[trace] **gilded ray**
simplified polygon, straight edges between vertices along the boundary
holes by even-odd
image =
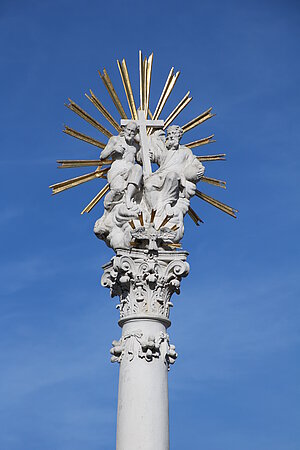
[[[62,131],[65,133],[71,136],[95,146],[99,148],[104,149],[106,145],[106,144],[99,141],[91,137],[77,131],[67,126],[64,127],[66,128]]]
[[[112,162],[112,160],[103,160],[98,159],[94,160],[57,160],[57,163],[60,164],[57,168],[71,168],[82,167],[97,166],[101,167],[104,165],[110,165]]]
[[[167,215],[161,223],[159,227],[158,226],[158,230],[160,229],[168,223],[171,218],[172,217]]]
[[[200,181],[205,182],[209,184],[213,185],[226,189],[226,182],[221,180],[216,179],[204,176],[200,179]]]
[[[179,243],[166,243],[165,245],[169,246],[167,247],[176,248],[180,248],[183,246]]]
[[[174,67],[172,67],[170,71],[163,89],[157,105],[155,111],[153,115],[153,120],[157,120],[159,117],[166,103],[168,98],[172,91],[180,74],[179,70],[174,76]],[[154,128],[149,128],[147,132],[148,135],[152,133],[153,129]]]
[[[112,133],[104,127],[97,121],[93,118],[86,112],[74,102],[70,99],[69,98],[70,104],[66,104],[67,107],[78,115],[86,121],[96,128],[102,133],[109,138],[112,136]]]
[[[103,75],[99,70],[98,72],[110,96],[114,104],[122,119],[127,119],[127,115],[126,114],[119,98],[115,90],[108,74],[105,68],[103,70]]]
[[[145,115],[154,120],[159,118],[181,72],[174,73],[174,66],[170,71],[165,82],[153,115],[149,109],[149,105],[153,58],[153,52],[148,58],[143,56],[140,50],[139,55],[140,97],[140,108],[145,111]],[[80,160],[58,160],[58,168],[96,167],[96,171],[51,185],[52,193],[56,194],[96,178],[107,178],[107,173],[113,160],[87,159]],[[132,88],[125,59],[117,62],[130,111],[132,119],[137,120],[137,111]],[[69,98],[69,102],[66,106],[102,133],[109,139],[113,134],[73,101]],[[128,119],[124,109],[105,68],[99,74],[121,118]],[[108,122],[120,133],[123,129],[91,90],[86,96]],[[189,103],[192,99],[189,90],[168,116],[164,122],[163,130],[167,129]],[[196,196],[235,218],[237,210],[197,190]],[[106,144],[66,126],[63,132],[98,148],[104,149]],[[182,127],[184,134],[214,116],[210,108],[188,122]],[[81,213],[90,212],[106,193],[109,189],[109,184],[106,184],[84,209]],[[185,146],[192,149],[215,142],[214,133],[210,136],[187,143]],[[225,160],[226,154],[215,154],[196,156],[198,160],[204,162]],[[226,189],[226,182],[214,178],[203,176],[200,181]],[[187,213],[197,225],[203,221],[190,206]],[[166,215],[158,228],[162,228],[170,221],[171,217]],[[156,210],[151,210],[150,224],[154,224]],[[140,225],[144,226],[144,218],[141,212],[138,217]],[[174,231],[178,229],[178,225],[173,225],[170,229]],[[132,228],[136,228],[133,220],[129,222]],[[149,127],[146,134],[152,133],[153,129]],[[181,244],[171,244],[175,248],[179,248]]]
[[[104,169],[101,171],[97,171],[83,175],[61,182],[48,186],[52,189],[52,193],[55,194],[74,187],[81,184],[92,180],[96,178],[103,178],[103,177],[106,173],[108,169]]]
[[[151,79],[152,74],[153,56],[153,52],[149,57],[147,61],[146,81],[146,94],[145,111],[148,112],[149,108],[150,95]],[[146,118],[147,120],[147,115]]]
[[[169,97],[173,89],[180,74],[179,70],[171,79],[169,85],[168,85],[161,102],[159,106],[156,110],[156,113],[153,114],[154,119],[158,119]]]
[[[137,113],[135,104],[131,85],[130,81],[127,67],[125,59],[123,59],[121,64],[117,59],[117,63],[121,77],[123,84],[128,103],[130,110],[132,118],[132,119],[137,120]]]
[[[157,119],[158,118],[157,115],[162,102],[164,98],[168,87],[170,83],[173,76],[174,71],[174,67],[171,68],[164,86],[160,97],[156,107],[155,111],[153,115],[153,119]]]
[[[192,97],[189,97],[190,93],[190,91],[187,92],[187,93],[174,109],[170,114],[165,121],[165,123],[163,129],[165,130],[175,119],[181,112],[189,103],[192,99]]]
[[[138,215],[139,220],[142,227],[144,226],[144,221],[143,214],[141,211]]]
[[[199,198],[209,203],[213,206],[219,209],[235,218],[237,218],[236,217],[235,213],[239,211],[235,209],[211,197],[197,190],[196,191],[195,195]]]
[[[213,139],[214,135],[214,134],[211,135],[205,138],[198,140],[185,144],[184,145],[189,148],[193,148],[204,145],[215,142],[217,141]]]
[[[147,60],[146,56],[144,59],[141,51],[139,51],[139,65],[140,87],[140,106],[141,110],[147,111],[148,115],[149,105],[150,90],[151,80],[152,69],[153,57],[153,52]]]
[[[150,223],[153,223],[154,221],[155,216],[156,214],[156,210],[154,209],[152,209],[151,214]]]
[[[91,211],[102,198],[107,192],[109,189],[109,184],[107,183],[100,191],[90,202],[81,212],[81,214],[88,213]]]
[[[91,98],[89,95],[85,94],[85,95],[94,105],[99,111],[108,121],[118,132],[121,132],[121,128],[120,126],[99,100],[92,91],[91,89],[90,92]]]
[[[140,108],[143,109],[144,101],[144,87],[143,89],[144,83],[144,71],[143,62],[143,58],[141,50],[139,52],[139,71],[140,89]]]
[[[188,212],[188,214],[197,226],[199,226],[199,222],[204,223],[203,221],[191,207],[189,207]]]
[[[143,72],[144,76],[143,81],[143,105],[142,109],[147,112],[147,110],[145,106],[146,105],[147,87],[147,59],[145,56],[143,63]]]
[[[227,155],[225,154],[218,154],[216,155],[207,155],[197,156],[197,159],[202,162],[206,162],[213,161],[222,160],[222,161],[226,160],[225,156]]]
[[[204,122],[214,116],[216,115],[211,113],[212,108],[209,108],[209,109],[190,121],[191,122],[186,123],[182,128],[184,132],[190,131],[190,130]]]

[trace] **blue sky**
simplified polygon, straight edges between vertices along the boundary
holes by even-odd
[[[1,179],[2,207],[0,219],[1,241],[1,297],[0,450],[106,450],[114,448],[115,438],[118,367],[109,363],[109,349],[112,340],[120,336],[115,307],[107,291],[99,286],[102,266],[113,254],[92,232],[94,222],[101,214],[102,205],[88,216],[80,216],[80,211],[99,190],[97,180],[51,198],[48,185],[85,171],[57,171],[55,159],[93,159],[99,155],[96,149],[62,134],[63,123],[97,137],[97,133],[63,105],[69,97],[98,117],[83,95],[90,88],[114,111],[96,70],[106,67],[120,93],[121,85],[115,61],[126,57],[137,100],[137,55],[139,48],[146,54],[155,51],[151,105],[153,110],[170,67],[181,70],[179,81],[165,109],[165,117],[189,88],[194,98],[178,123],[184,123],[212,105],[217,116],[189,133],[188,141],[215,133],[217,143],[204,147],[206,153],[228,153],[227,162],[207,163],[207,175],[229,181],[227,191],[201,184],[203,191],[239,209],[237,221],[195,198],[191,204],[206,223],[197,228],[187,217],[183,245],[190,253],[191,274],[182,282],[182,295],[174,300],[170,335],[180,355],[169,375],[171,450],[189,448],[213,450],[296,450],[300,448],[299,415],[299,191],[297,179],[299,168],[299,4],[295,1],[151,1],[10,1],[2,0],[0,5],[1,87]]]

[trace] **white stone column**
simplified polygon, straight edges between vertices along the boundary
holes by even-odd
[[[138,319],[134,318],[125,322],[122,331],[122,338],[127,340],[127,347],[126,352],[120,364],[117,427],[117,450],[169,450],[169,421],[168,398],[168,364],[165,358],[167,349],[167,335],[165,325],[156,319]]]
[[[179,293],[181,278],[187,275],[190,267],[186,261],[187,252],[163,251],[152,253],[147,250],[119,250],[111,262],[104,266],[104,273],[102,277],[102,285],[110,288],[111,296],[120,296],[120,304],[116,307],[121,310],[119,324],[122,328],[122,335],[119,341],[113,341],[113,346],[111,350],[111,361],[120,363],[116,450],[169,450],[169,416],[168,393],[168,372],[170,364],[174,363],[177,356],[174,345],[170,345],[169,336],[167,330],[171,323],[169,319],[169,310],[172,305],[170,300],[173,293]]]

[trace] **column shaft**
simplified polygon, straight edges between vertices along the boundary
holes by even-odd
[[[117,450],[169,450],[169,420],[168,397],[168,365],[166,361],[166,330],[165,325],[157,320],[141,319],[136,319],[124,323],[122,330],[122,338],[125,345],[124,350],[124,356],[120,364],[118,405],[117,428]]]

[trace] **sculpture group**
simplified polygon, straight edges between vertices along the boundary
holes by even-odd
[[[104,215],[96,222],[94,230],[97,236],[105,241],[109,247],[116,249],[121,248],[130,248],[130,246],[149,246],[153,249],[158,247],[171,248],[170,245],[178,243],[184,234],[184,224],[183,219],[189,208],[191,197],[195,194],[196,184],[204,174],[204,167],[190,149],[179,144],[184,131],[178,126],[173,125],[168,128],[166,133],[162,130],[157,130],[148,137],[150,162],[156,164],[158,168],[152,173],[145,175],[143,168],[143,148],[140,136],[139,126],[133,121],[129,121],[123,128],[119,135],[111,137],[100,155],[100,160],[111,158],[112,162],[107,174],[110,191],[106,195],[104,201]]]
[[[179,295],[182,278],[189,274],[188,253],[181,249],[180,241],[184,234],[184,217],[188,214],[197,226],[202,221],[190,205],[191,198],[195,196],[235,218],[236,210],[197,189],[197,182],[204,182],[225,189],[226,182],[205,176],[202,162],[224,160],[225,154],[209,155],[195,155],[192,150],[214,142],[213,135],[181,145],[183,135],[212,117],[210,108],[184,125],[173,125],[174,121],[192,99],[187,93],[165,120],[159,118],[179,76],[172,67],[152,116],[149,104],[153,54],[144,60],[140,51],[139,60],[140,88],[140,108],[136,107],[125,59],[118,65],[130,112],[128,117],[105,69],[100,76],[121,118],[120,122],[116,121],[92,91],[86,96],[116,131],[111,132],[79,106],[73,100],[66,106],[108,138],[106,143],[66,126],[64,132],[101,150],[99,158],[91,160],[58,160],[60,168],[96,167],[95,171],[51,185],[53,195],[92,180],[106,180],[106,184],[81,212],[88,213],[104,198],[103,214],[95,223],[94,229],[95,235],[115,251],[115,256],[103,266],[102,285],[110,290],[111,297],[119,297],[119,302],[116,306],[120,314],[119,324],[122,329],[122,336],[112,342],[111,361],[120,363],[116,450],[169,450],[168,370],[178,356],[169,337],[171,299],[174,293]]]

